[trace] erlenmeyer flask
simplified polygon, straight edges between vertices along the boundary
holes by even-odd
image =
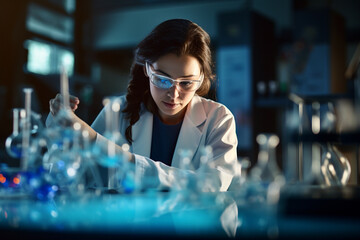
[[[348,182],[350,177],[351,171],[351,167],[349,162],[347,158],[334,146],[328,143],[322,146],[322,159],[321,172],[325,181],[325,184],[329,186],[345,186]]]
[[[251,171],[248,183],[247,196],[251,202],[263,202],[265,201],[272,202],[279,197],[280,189],[285,183],[285,179],[278,166],[276,160],[276,147],[279,142],[279,138],[274,134],[259,134],[256,139],[259,145],[259,149],[258,160],[256,164]]]
[[[259,134],[256,139],[259,146],[259,151],[257,164],[254,167],[251,172],[251,177],[257,179],[262,182],[263,186],[268,186],[271,182],[282,179],[283,181],[283,176],[277,164],[276,159],[276,147],[279,143],[279,139],[276,135],[272,134]]]

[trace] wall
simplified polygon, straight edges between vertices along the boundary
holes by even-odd
[[[118,10],[103,15],[95,16],[93,20],[94,43],[94,48],[99,50],[104,49],[113,48],[130,47],[135,45],[140,41],[158,24],[166,19],[177,18],[185,18],[195,22],[204,28],[214,40],[217,36],[217,15],[219,12],[230,11],[248,6],[248,2],[244,0],[226,0],[224,1],[218,1],[207,3],[157,5],[151,8],[146,7]],[[263,0],[256,0],[251,2],[254,9],[272,18],[276,19],[278,28],[288,27],[291,23],[291,16],[290,12],[291,6],[291,1],[283,0],[275,0],[271,1]],[[270,7],[276,4],[276,8]]]

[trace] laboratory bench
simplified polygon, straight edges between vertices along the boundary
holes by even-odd
[[[28,196],[0,196],[0,239],[121,239],[232,239],[303,239],[316,238],[339,239],[360,239],[360,189],[356,187],[286,186],[281,192],[279,200],[276,204],[271,204],[245,201],[237,192],[201,193],[182,191],[167,191],[161,192],[151,191],[127,194],[120,194],[109,191],[105,192],[87,192],[80,196],[58,194],[53,199],[41,200]]]

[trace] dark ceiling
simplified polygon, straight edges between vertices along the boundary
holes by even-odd
[[[94,13],[100,13],[107,12],[120,9],[136,7],[140,7],[156,5],[165,4],[191,3],[197,2],[201,3],[202,2],[207,3],[216,0],[91,0],[92,2],[92,9]]]

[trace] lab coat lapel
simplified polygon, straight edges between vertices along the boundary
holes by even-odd
[[[190,157],[191,160],[197,150],[202,134],[202,132],[199,127],[206,119],[206,115],[202,104],[201,103],[201,99],[199,96],[195,95],[192,100],[189,106],[185,115],[181,129],[178,138],[172,161],[172,166],[176,167],[180,167],[180,150],[191,150],[192,154]]]
[[[132,128],[133,143],[132,144],[133,152],[140,155],[147,157],[150,157],[151,147],[152,136],[153,122],[153,114],[143,109],[144,113],[140,117],[139,121],[134,124]]]

